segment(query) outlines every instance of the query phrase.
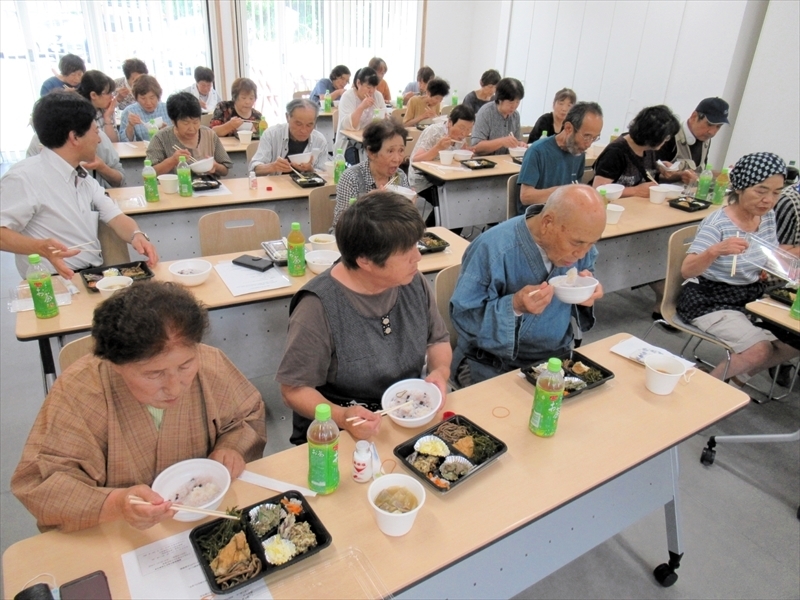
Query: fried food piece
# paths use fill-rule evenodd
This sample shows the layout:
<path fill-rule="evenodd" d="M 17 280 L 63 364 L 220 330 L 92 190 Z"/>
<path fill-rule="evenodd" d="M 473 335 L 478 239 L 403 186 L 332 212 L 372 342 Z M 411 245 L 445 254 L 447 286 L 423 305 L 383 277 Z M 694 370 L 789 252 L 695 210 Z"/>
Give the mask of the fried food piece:
<path fill-rule="evenodd" d="M 460 439 L 451 445 L 458 450 L 468 458 L 472 458 L 474 451 L 474 439 L 470 434 Z"/>

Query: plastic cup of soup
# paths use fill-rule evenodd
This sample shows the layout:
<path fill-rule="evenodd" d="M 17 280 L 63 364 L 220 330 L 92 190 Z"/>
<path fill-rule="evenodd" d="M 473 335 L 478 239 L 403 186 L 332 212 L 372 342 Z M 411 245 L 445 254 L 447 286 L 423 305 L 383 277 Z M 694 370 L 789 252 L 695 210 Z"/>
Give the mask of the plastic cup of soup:
<path fill-rule="evenodd" d="M 668 395 L 672 393 L 681 377 L 686 373 L 686 369 L 685 365 L 675 358 L 670 356 L 651 354 L 645 358 L 645 384 L 647 389 L 653 393 L 659 395 Z"/>
<path fill-rule="evenodd" d="M 392 473 L 378 477 L 370 485 L 367 492 L 369 502 L 373 512 L 378 527 L 384 534 L 395 537 L 404 535 L 410 531 L 420 510 L 425 502 L 426 494 L 422 484 L 417 480 L 408 475 Z M 390 488 L 402 488 L 413 496 L 416 500 L 416 506 L 409 511 L 400 513 L 387 511 L 378 507 L 375 502 L 381 492 Z"/>

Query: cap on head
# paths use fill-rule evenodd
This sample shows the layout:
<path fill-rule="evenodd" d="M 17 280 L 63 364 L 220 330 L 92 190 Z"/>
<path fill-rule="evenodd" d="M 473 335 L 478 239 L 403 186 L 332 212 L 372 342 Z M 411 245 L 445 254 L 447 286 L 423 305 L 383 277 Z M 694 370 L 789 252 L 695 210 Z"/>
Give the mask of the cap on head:
<path fill-rule="evenodd" d="M 729 104 L 719 97 L 705 98 L 696 106 L 696 112 L 704 114 L 708 122 L 712 124 L 728 124 Z"/>

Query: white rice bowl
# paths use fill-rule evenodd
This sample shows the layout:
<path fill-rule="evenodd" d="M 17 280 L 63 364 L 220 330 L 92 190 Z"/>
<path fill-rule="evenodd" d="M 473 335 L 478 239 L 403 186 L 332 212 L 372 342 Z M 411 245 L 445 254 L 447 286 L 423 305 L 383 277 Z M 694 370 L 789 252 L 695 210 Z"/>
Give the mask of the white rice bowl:
<path fill-rule="evenodd" d="M 200 508 L 213 510 L 218 508 L 230 485 L 230 474 L 225 466 L 214 460 L 199 458 L 182 461 L 167 468 L 158 475 L 151 486 L 153 490 L 166 500 L 179 504 L 184 504 Z M 177 521 L 195 521 L 205 518 L 205 515 L 180 511 L 175 511 L 173 517 Z"/>
<path fill-rule="evenodd" d="M 414 402 L 388 414 L 392 421 L 403 427 L 414 428 L 428 424 L 433 420 L 442 403 L 442 396 L 440 391 L 436 386 L 421 379 L 407 379 L 395 383 L 384 392 L 381 403 L 384 410 L 390 409 L 410 401 Z"/>

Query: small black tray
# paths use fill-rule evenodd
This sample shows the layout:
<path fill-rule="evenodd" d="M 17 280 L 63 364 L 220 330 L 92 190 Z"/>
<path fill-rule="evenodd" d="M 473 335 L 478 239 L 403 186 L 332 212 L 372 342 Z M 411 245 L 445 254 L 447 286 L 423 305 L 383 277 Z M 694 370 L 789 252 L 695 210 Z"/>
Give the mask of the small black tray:
<path fill-rule="evenodd" d="M 139 267 L 146 274 L 137 276 L 131 278 L 135 281 L 141 281 L 155 277 L 152 271 L 144 261 L 135 261 L 135 262 L 99 267 L 95 267 L 82 270 L 80 274 L 85 286 L 89 292 L 95 293 L 99 293 L 95 286 L 99 279 L 95 280 L 91 277 L 87 277 L 87 275 L 98 275 L 101 279 L 103 271 L 114 267 L 120 271 L 120 275 L 124 275 L 123 269 Z"/>
<path fill-rule="evenodd" d="M 431 125 L 433 123 L 429 123 L 421 124 L 421 123 L 416 125 L 416 129 L 423 131 Z"/>
<path fill-rule="evenodd" d="M 599 370 L 604 378 L 592 383 L 588 383 L 586 387 L 580 390 L 574 391 L 565 391 L 564 399 L 571 398 L 605 383 L 609 380 L 614 378 L 614 373 L 606 368 L 578 352 L 573 351 L 564 355 L 559 358 L 563 361 L 570 358 L 575 362 L 579 361 L 591 368 L 595 368 Z M 521 370 L 527 380 L 535 386 L 537 378 L 533 370 L 536 365 L 532 365 Z M 573 376 L 582 379 L 580 376 L 565 370 L 565 376 Z"/>
<path fill-rule="evenodd" d="M 288 174 L 296 184 L 302 188 L 309 188 L 320 187 L 326 185 L 325 179 L 313 171 L 311 172 L 302 172 L 302 177 L 307 179 L 301 182 L 301 176 L 294 172 Z"/>
<path fill-rule="evenodd" d="M 472 170 L 486 169 L 490 169 L 496 167 L 496 163 L 487 159 L 481 158 L 472 158 L 467 160 L 461 161 L 462 165 Z"/>
<path fill-rule="evenodd" d="M 784 291 L 788 292 L 792 291 L 787 288 L 781 286 L 773 289 L 769 290 L 768 294 L 770 298 L 788 306 L 792 305 L 793 301 L 786 296 L 776 292 Z M 800 293 L 799 291 L 794 291 L 795 294 Z"/>
<path fill-rule="evenodd" d="M 267 241 L 260 243 L 267 256 L 273 261 L 273 263 L 278 266 L 286 266 L 288 263 L 288 252 L 283 240 L 273 240 L 271 241 Z"/>
<path fill-rule="evenodd" d="M 194 528 L 191 532 L 189 538 L 198 560 L 212 592 L 216 594 L 227 594 L 261 579 L 266 576 L 293 565 L 321 551 L 332 543 L 332 537 L 300 492 L 292 490 L 266 499 L 242 509 L 246 522 L 245 532 L 251 552 L 255 553 L 262 563 L 262 569 L 257 575 L 230 588 L 223 590 L 216 584 L 216 579 L 197 542 L 197 538 L 220 525 L 224 519 L 218 519 Z M 272 565 L 268 563 L 262 546 L 262 542 L 276 533 L 276 527 L 262 537 L 258 537 L 250 525 L 249 512 L 254 508 L 266 503 L 279 504 L 282 498 L 301 500 L 303 507 L 303 512 L 295 518 L 298 523 L 306 521 L 317 538 L 317 546 L 281 565 Z"/>
<path fill-rule="evenodd" d="M 524 158 L 525 157 L 512 157 L 512 161 L 517 164 L 520 165 L 522 165 Z"/>
<path fill-rule="evenodd" d="M 444 251 L 450 244 L 434 233 L 429 232 L 425 232 L 422 239 L 417 244 L 418 247 L 421 254 L 434 253 Z M 432 244 L 425 240 L 436 240 L 439 244 Z"/>
<path fill-rule="evenodd" d="M 460 415 L 455 415 L 446 420 L 442 421 L 394 448 L 393 453 L 404 466 L 431 488 L 442 495 L 451 491 L 465 481 L 471 478 L 477 473 L 481 472 L 489 465 L 507 451 L 507 445 L 498 438 L 465 417 Z M 483 435 L 488 436 L 499 444 L 499 450 L 479 464 L 475 464 L 472 460 L 456 449 L 451 444 L 447 444 L 452 455 L 465 457 L 476 466 L 471 471 L 459 479 L 450 483 L 450 487 L 446 489 L 440 488 L 428 479 L 426 475 L 416 469 L 405 460 L 414 452 L 414 446 L 417 440 L 426 436 L 433 435 L 440 425 L 447 422 L 451 422 L 457 425 L 462 425 L 472 429 Z"/>
<path fill-rule="evenodd" d="M 668 203 L 671 207 L 686 212 L 695 212 L 709 208 L 712 203 L 687 197 L 681 197 L 681 198 L 670 200 Z"/>

